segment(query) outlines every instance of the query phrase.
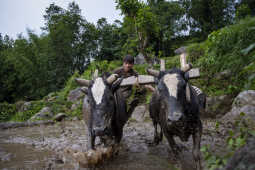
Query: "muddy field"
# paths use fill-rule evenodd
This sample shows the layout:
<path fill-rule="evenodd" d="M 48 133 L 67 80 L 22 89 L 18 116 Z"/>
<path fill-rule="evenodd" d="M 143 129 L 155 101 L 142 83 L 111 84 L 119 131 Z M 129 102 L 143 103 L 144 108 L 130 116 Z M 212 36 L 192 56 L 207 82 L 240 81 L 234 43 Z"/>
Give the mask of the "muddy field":
<path fill-rule="evenodd" d="M 78 120 L 74 121 L 64 121 L 49 125 L 44 125 L 29 127 L 10 128 L 0 131 L 0 169 L 80 169 L 84 169 L 64 151 L 70 149 L 84 152 L 87 151 L 87 129 L 83 120 Z M 182 156 L 182 160 L 176 161 L 169 147 L 166 139 L 164 138 L 162 143 L 157 146 L 152 146 L 148 144 L 153 140 L 153 126 L 148 114 L 148 112 L 140 113 L 140 109 L 137 109 L 124 128 L 124 134 L 119 148 L 119 153 L 110 160 L 106 161 L 100 166 L 94 169 L 113 170 L 135 170 L 133 169 L 146 170 L 187 169 L 192 170 L 194 166 L 191 152 L 192 144 L 192 139 L 190 138 L 188 142 L 184 143 L 177 139 L 176 140 L 178 144 L 182 146 L 183 150 Z M 209 144 L 215 148 L 222 148 L 223 144 L 223 139 L 222 134 L 215 131 L 215 120 L 203 120 L 203 132 L 201 146 Z M 99 143 L 98 139 L 95 143 Z"/>

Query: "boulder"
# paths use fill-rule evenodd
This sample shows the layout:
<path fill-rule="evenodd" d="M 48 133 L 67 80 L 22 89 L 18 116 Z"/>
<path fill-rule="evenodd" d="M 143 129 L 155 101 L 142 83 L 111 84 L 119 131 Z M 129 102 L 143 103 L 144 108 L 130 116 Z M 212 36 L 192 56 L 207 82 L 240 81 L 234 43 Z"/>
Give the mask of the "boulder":
<path fill-rule="evenodd" d="M 225 70 L 221 72 L 216 75 L 216 78 L 219 79 L 225 79 L 231 77 L 232 73 L 231 70 Z"/>
<path fill-rule="evenodd" d="M 246 118 L 248 118 L 254 121 L 255 121 L 255 91 L 253 90 L 248 90 L 240 93 L 234 100 L 231 111 L 226 114 L 222 119 L 222 121 L 227 122 L 234 122 L 234 120 L 238 119 L 241 113 L 244 113 Z"/>
<path fill-rule="evenodd" d="M 140 105 L 136 107 L 132 114 L 131 119 L 132 120 L 134 120 L 138 122 L 142 122 L 146 120 L 148 119 L 146 118 L 150 118 L 148 107 L 147 105 Z"/>
<path fill-rule="evenodd" d="M 201 113 L 201 117 L 204 118 L 212 118 L 221 117 L 226 113 L 231 110 L 231 105 L 233 100 L 231 96 L 224 95 L 222 96 L 207 97 L 206 100 L 206 107 L 205 112 Z"/>
<path fill-rule="evenodd" d="M 175 52 L 175 54 L 179 55 L 186 52 L 186 47 L 182 46 L 184 47 L 181 47 L 177 49 L 173 52 Z"/>
<path fill-rule="evenodd" d="M 250 138 L 247 142 L 246 145 L 245 145 L 236 151 L 232 157 L 232 158 L 229 159 L 224 169 L 225 170 L 235 170 L 233 169 L 240 170 L 254 170 L 255 168 L 255 137 L 252 137 L 254 138 Z"/>
<path fill-rule="evenodd" d="M 49 119 L 53 117 L 53 114 L 50 108 L 48 107 L 43 107 L 45 108 L 41 109 L 42 110 L 34 115 L 34 116 L 30 118 L 30 122 L 31 121 L 39 119 Z"/>
<path fill-rule="evenodd" d="M 76 101 L 73 105 L 72 103 L 71 110 L 71 111 L 75 110 L 79 107 L 80 103 L 80 101 Z"/>
<path fill-rule="evenodd" d="M 249 105 L 255 106 L 255 90 L 246 90 L 248 91 L 244 91 L 240 93 L 239 94 L 235 99 L 232 105 L 232 107 L 236 107 L 241 108 L 242 106 Z"/>
<path fill-rule="evenodd" d="M 84 95 L 84 94 L 80 89 L 79 87 L 69 92 L 69 94 L 67 98 L 67 101 L 70 101 L 74 103 L 75 102 L 81 99 Z"/>
<path fill-rule="evenodd" d="M 23 112 L 29 110 L 29 109 L 31 106 L 32 105 L 31 102 L 20 101 L 16 103 L 16 107 L 18 112 Z"/>
<path fill-rule="evenodd" d="M 144 55 L 141 53 L 139 53 L 135 58 L 134 64 L 145 64 L 146 62 Z"/>
<path fill-rule="evenodd" d="M 68 116 L 64 113 L 59 113 L 53 117 L 53 120 L 56 121 L 61 121 Z"/>

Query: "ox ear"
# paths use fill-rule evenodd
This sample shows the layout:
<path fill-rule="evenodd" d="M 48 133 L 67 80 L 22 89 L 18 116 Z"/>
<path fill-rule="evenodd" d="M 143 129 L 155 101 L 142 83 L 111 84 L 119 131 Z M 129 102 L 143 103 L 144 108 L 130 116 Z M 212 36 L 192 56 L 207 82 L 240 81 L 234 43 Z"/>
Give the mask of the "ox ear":
<path fill-rule="evenodd" d="M 87 95 L 88 93 L 88 88 L 86 87 L 81 87 L 81 89 L 80 90 Z"/>
<path fill-rule="evenodd" d="M 154 76 L 154 77 L 158 77 L 160 72 L 156 70 L 151 69 L 147 69 L 148 74 Z"/>
<path fill-rule="evenodd" d="M 83 86 L 89 87 L 88 86 L 90 85 L 91 81 L 91 80 L 82 79 L 78 78 L 75 79 L 75 80 L 78 85 Z"/>
<path fill-rule="evenodd" d="M 185 89 L 186 93 L 186 100 L 187 102 L 191 102 L 191 90 L 189 85 L 187 82 L 186 87 L 186 91 Z"/>

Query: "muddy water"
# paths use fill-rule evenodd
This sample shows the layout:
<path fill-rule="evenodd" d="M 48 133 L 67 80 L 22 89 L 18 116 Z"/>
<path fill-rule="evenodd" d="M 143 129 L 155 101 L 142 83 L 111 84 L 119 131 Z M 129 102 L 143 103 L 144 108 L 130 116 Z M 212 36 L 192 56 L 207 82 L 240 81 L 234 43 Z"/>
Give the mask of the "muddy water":
<path fill-rule="evenodd" d="M 83 121 L 67 121 L 54 124 L 55 125 L 44 125 L 33 127 L 25 127 L 9 129 L 0 131 L 0 169 L 82 169 L 77 163 L 64 154 L 64 150 L 67 148 L 71 148 L 75 150 L 86 151 L 87 140 L 86 136 L 87 130 L 84 125 Z M 191 138 L 188 143 L 183 143 L 184 147 L 189 148 L 189 150 L 184 149 L 183 156 L 183 161 L 178 163 L 173 158 L 173 156 L 165 139 L 157 146 L 152 147 L 147 144 L 153 139 L 153 127 L 151 121 L 138 122 L 130 120 L 124 129 L 124 135 L 121 144 L 119 154 L 111 160 L 106 162 L 100 167 L 95 169 L 114 170 L 136 170 L 134 169 L 144 170 L 189 169 L 193 169 L 191 152 L 192 145 Z M 206 134 L 202 139 L 201 145 L 211 143 L 209 144 L 219 143 L 220 138 L 209 136 L 210 130 L 207 126 L 205 129 Z M 178 139 L 177 143 L 181 143 Z"/>

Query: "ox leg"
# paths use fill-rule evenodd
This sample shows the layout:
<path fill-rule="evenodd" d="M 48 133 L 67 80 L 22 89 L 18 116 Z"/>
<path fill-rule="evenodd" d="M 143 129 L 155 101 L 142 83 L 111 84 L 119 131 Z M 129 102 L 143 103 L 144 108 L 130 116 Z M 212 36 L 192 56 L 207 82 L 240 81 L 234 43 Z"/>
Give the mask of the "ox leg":
<path fill-rule="evenodd" d="M 161 126 L 160 127 L 160 131 L 159 138 L 159 142 L 161 142 L 163 138 L 163 130 Z"/>
<path fill-rule="evenodd" d="M 92 132 L 92 130 L 89 130 L 88 139 L 88 150 L 93 149 L 95 149 L 95 136 Z"/>
<path fill-rule="evenodd" d="M 161 126 L 160 127 L 160 132 L 158 132 L 158 127 L 159 123 L 158 125 L 157 121 L 153 121 L 154 129 L 154 139 L 153 143 L 156 145 L 160 144 L 158 143 L 161 142 L 163 138 L 163 134 Z"/>
<path fill-rule="evenodd" d="M 148 143 L 148 144 L 152 146 L 157 145 L 158 145 L 160 141 L 159 140 L 159 136 L 158 138 L 159 134 L 158 136 L 157 125 L 157 121 L 152 118 L 154 129 L 154 137 L 153 141 Z"/>
<path fill-rule="evenodd" d="M 179 154 L 181 151 L 180 147 L 176 144 L 174 139 L 173 136 L 166 133 L 164 133 L 172 150 L 174 154 L 175 159 L 178 159 L 179 158 Z"/>
<path fill-rule="evenodd" d="M 199 123 L 200 121 L 199 126 L 196 131 L 192 136 L 193 140 L 193 148 L 192 153 L 195 161 L 196 167 L 196 169 L 200 170 L 202 169 L 201 162 L 200 147 L 201 138 L 202 132 L 202 125 L 200 120 Z"/>

